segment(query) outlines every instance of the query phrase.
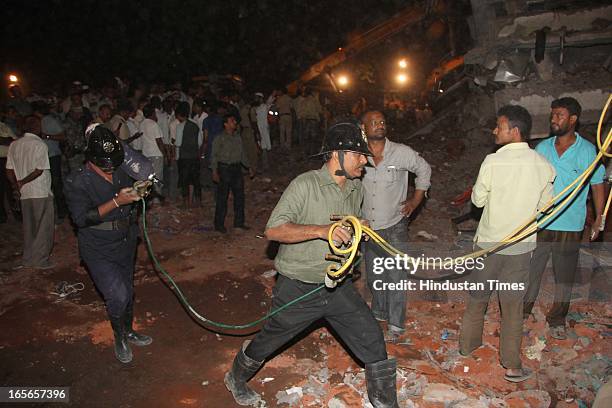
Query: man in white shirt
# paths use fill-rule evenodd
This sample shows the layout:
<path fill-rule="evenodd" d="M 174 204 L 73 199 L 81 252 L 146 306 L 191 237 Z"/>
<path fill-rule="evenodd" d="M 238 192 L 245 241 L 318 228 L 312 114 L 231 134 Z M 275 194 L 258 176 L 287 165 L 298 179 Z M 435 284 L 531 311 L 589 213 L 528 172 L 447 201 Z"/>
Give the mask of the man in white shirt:
<path fill-rule="evenodd" d="M 555 170 L 551 164 L 525 142 L 531 129 L 531 116 L 523 107 L 510 105 L 501 108 L 497 115 L 497 126 L 494 131 L 495 143 L 501 147 L 494 153 L 487 156 L 482 164 L 472 192 L 472 202 L 478 207 L 485 207 L 475 237 L 476 246 L 483 249 L 491 248 L 499 243 L 509 234 L 513 232 L 552 199 Z M 483 268 L 475 268 L 471 275 L 472 282 L 481 285 L 482 290 L 471 290 L 464 314 L 460 334 L 460 353 L 465 356 L 481 346 L 484 318 L 491 293 L 497 289 L 501 314 L 500 353 L 502 366 L 506 367 L 505 380 L 512 382 L 523 382 L 531 376 L 531 371 L 522 367 L 520 353 L 523 324 L 523 302 L 529 278 L 529 267 L 532 253 L 536 245 L 536 235 L 532 234 L 517 243 L 499 250 L 485 258 Z"/>
<path fill-rule="evenodd" d="M 196 98 L 193 103 L 192 108 L 192 119 L 198 126 L 201 132 L 203 132 L 203 124 L 204 120 L 208 117 L 208 113 L 203 109 L 206 103 L 203 98 Z"/>
<path fill-rule="evenodd" d="M 51 189 L 51 179 L 50 166 L 47 146 L 38 135 L 41 135 L 41 120 L 35 116 L 30 116 L 25 119 L 24 128 L 25 133 L 23 137 L 12 143 L 9 147 L 6 166 L 8 178 L 14 190 L 18 192 L 22 210 L 24 241 L 24 245 L 22 266 L 40 269 L 48 269 L 53 267 L 49 259 L 52 250 L 54 237 L 54 211 L 53 195 Z"/>
<path fill-rule="evenodd" d="M 154 105 L 148 104 L 143 107 L 143 114 L 145 118 L 140 125 L 140 131 L 144 134 L 141 136 L 142 144 L 142 154 L 151 160 L 155 174 L 160 181 L 163 181 L 164 148 L 162 131 L 157 123 Z M 157 183 L 154 190 L 161 196 L 161 189 Z"/>
<path fill-rule="evenodd" d="M 162 131 L 166 159 L 164 165 L 164 173 L 166 181 L 163 187 L 164 195 L 171 200 L 177 199 L 178 194 L 177 188 L 178 180 L 178 175 L 177 164 L 175 158 L 175 148 L 170 130 L 170 125 L 173 121 L 175 117 L 174 107 L 176 103 L 172 97 L 167 97 L 161 102 L 162 110 L 156 110 L 157 122 Z"/>
<path fill-rule="evenodd" d="M 256 113 L 256 121 L 259 133 L 259 138 L 262 155 L 262 161 L 264 168 L 268 168 L 268 153 L 272 147 L 270 136 L 270 131 L 268 121 L 268 113 L 271 106 L 274 103 L 275 95 L 274 91 L 264 103 L 264 94 L 259 92 L 255 94 L 255 104 L 254 108 Z"/>

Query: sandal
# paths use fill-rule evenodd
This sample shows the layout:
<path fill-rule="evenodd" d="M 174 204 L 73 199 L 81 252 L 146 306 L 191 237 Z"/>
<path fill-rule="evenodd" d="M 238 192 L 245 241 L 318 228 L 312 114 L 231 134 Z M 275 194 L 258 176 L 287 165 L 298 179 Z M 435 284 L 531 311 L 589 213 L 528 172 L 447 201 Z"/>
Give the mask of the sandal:
<path fill-rule="evenodd" d="M 518 375 L 510 375 L 506 374 L 504 375 L 504 379 L 510 382 L 517 383 L 523 382 L 524 381 L 528 379 L 533 375 L 533 371 L 531 369 L 527 368 L 522 368 L 522 374 Z"/>

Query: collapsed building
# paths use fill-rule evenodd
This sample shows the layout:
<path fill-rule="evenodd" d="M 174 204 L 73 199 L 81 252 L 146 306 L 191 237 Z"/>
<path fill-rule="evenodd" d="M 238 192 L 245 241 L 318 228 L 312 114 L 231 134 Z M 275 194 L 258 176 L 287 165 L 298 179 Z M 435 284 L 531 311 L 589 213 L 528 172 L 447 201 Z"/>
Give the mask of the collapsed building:
<path fill-rule="evenodd" d="M 468 20 L 475 46 L 463 56 L 463 65 L 436 82 L 438 93 L 433 92 L 439 106 L 444 99 L 453 99 L 453 92 L 467 86 L 481 90 L 493 99 L 493 105 L 488 98 L 481 99 L 480 110 L 494 116 L 493 110 L 507 104 L 518 104 L 525 107 L 533 116 L 532 138 L 541 138 L 549 135 L 549 114 L 551 100 L 565 96 L 575 97 L 583 107 L 581 122 L 583 128 L 596 124 L 612 85 L 612 7 L 607 1 L 590 1 L 513 0 L 509 1 L 483 0 L 471 0 L 472 15 Z"/>

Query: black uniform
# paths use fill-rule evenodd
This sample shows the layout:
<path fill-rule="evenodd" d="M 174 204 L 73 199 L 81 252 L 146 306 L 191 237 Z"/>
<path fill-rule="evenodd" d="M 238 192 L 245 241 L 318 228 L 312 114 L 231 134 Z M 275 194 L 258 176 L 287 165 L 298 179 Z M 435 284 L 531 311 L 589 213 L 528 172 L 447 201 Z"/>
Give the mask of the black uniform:
<path fill-rule="evenodd" d="M 87 266 L 92 279 L 104 298 L 108 314 L 112 318 L 119 318 L 127 311 L 132 309 L 133 293 L 133 275 L 138 232 L 138 228 L 135 219 L 136 210 L 133 205 L 124 205 L 101 217 L 98 212 L 98 206 L 109 201 L 123 188 L 132 186 L 133 180 L 119 167 L 113 174 L 113 184 L 110 183 L 87 165 L 69 175 L 65 182 L 65 195 L 72 218 L 78 229 L 78 243 L 80 255 Z"/>

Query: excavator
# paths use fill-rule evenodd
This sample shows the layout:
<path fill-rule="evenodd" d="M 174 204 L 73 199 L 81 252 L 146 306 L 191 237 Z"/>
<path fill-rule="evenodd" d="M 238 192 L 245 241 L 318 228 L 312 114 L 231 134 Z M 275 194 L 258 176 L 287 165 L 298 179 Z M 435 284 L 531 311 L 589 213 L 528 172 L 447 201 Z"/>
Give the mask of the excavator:
<path fill-rule="evenodd" d="M 287 89 L 291 94 L 295 94 L 301 86 L 321 75 L 325 76 L 335 92 L 341 90 L 343 77 L 335 78 L 332 69 L 345 61 L 370 48 L 410 26 L 420 23 L 433 14 L 442 15 L 448 7 L 444 1 L 435 1 L 429 0 L 424 7 L 414 6 L 407 7 L 390 18 L 353 38 L 348 44 L 309 67 L 299 78 L 287 85 Z M 453 57 L 449 60 L 444 61 L 429 75 L 426 85 L 426 91 L 431 92 L 436 86 L 440 78 L 463 64 L 463 57 Z M 432 24 L 440 24 L 439 20 L 435 20 Z"/>

